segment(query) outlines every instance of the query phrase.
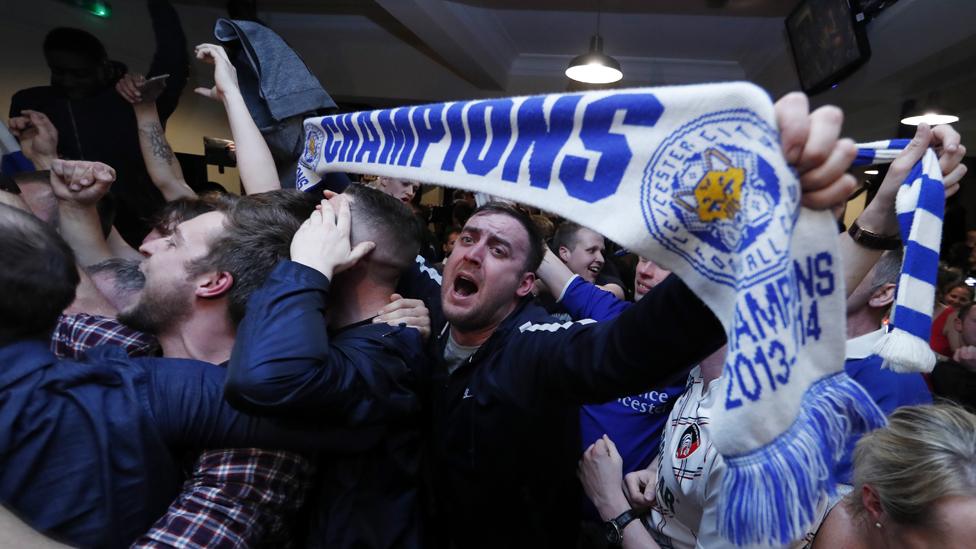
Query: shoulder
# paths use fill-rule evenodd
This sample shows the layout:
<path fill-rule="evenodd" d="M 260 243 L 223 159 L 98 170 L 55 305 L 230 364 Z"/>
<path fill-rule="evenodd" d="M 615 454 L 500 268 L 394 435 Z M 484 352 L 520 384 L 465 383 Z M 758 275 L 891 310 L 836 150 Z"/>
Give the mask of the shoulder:
<path fill-rule="evenodd" d="M 850 549 L 856 549 L 862 546 L 856 542 L 857 534 L 854 520 L 843 500 L 841 500 L 828 511 L 825 518 L 817 530 L 808 535 L 805 539 L 806 543 L 801 546 L 805 549 L 835 549 L 839 548 Z"/>
<path fill-rule="evenodd" d="M 344 331 L 333 337 L 333 345 L 347 349 L 358 349 L 372 352 L 389 351 L 408 359 L 416 358 L 423 354 L 424 344 L 419 331 L 404 324 L 395 325 L 380 323 L 368 324 Z"/>

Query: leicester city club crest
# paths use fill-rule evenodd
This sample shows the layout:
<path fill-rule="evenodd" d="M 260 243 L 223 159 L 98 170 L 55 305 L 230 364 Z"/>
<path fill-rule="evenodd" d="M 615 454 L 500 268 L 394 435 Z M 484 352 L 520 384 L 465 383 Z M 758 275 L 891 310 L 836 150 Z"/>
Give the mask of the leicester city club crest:
<path fill-rule="evenodd" d="M 645 171 L 642 186 L 642 207 L 648 230 L 663 245 L 689 262 L 696 270 L 715 282 L 733 285 L 736 278 L 751 285 L 779 272 L 787 262 L 788 231 L 781 230 L 793 224 L 797 197 L 781 202 L 780 178 L 785 174 L 777 174 L 771 157 L 780 153 L 776 130 L 751 111 L 736 109 L 706 114 L 677 129 L 655 152 Z"/>
<path fill-rule="evenodd" d="M 324 139 L 324 132 L 313 125 L 306 125 L 306 135 L 304 149 L 301 158 L 302 163 L 310 169 L 315 170 L 319 159 L 321 155 Z"/>

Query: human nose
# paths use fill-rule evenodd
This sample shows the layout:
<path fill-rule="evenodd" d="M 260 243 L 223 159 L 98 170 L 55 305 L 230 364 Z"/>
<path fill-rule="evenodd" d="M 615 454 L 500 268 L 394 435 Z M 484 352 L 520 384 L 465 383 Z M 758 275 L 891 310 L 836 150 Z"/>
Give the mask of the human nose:
<path fill-rule="evenodd" d="M 164 238 L 158 238 L 145 241 L 141 244 L 138 250 L 142 255 L 146 257 L 150 257 L 159 250 L 159 243 L 165 240 Z"/>

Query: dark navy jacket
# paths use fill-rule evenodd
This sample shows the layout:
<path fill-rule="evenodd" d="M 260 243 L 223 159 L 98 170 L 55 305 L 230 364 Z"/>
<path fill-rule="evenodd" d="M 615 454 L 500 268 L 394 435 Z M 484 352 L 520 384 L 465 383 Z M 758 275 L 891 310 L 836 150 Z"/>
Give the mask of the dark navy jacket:
<path fill-rule="evenodd" d="M 545 310 L 527 301 L 519 305 L 476 353 L 449 375 L 441 361 L 427 374 L 426 400 L 430 403 L 429 416 L 430 474 L 434 488 L 437 528 L 445 531 L 456 548 L 562 548 L 575 546 L 582 493 L 575 472 L 580 455 L 579 405 L 603 402 L 650 389 L 715 351 L 726 339 L 721 325 L 704 304 L 676 277 L 670 278 L 611 322 L 552 323 Z M 449 326 L 433 344 L 432 353 L 441 360 Z"/>
<path fill-rule="evenodd" d="M 0 347 L 0 501 L 40 531 L 81 547 L 125 547 L 148 529 L 164 512 L 181 490 L 180 460 L 188 451 L 232 447 L 260 447 L 305 450 L 353 451 L 376 442 L 379 433 L 373 432 L 371 441 L 363 430 L 296 429 L 278 421 L 253 417 L 234 410 L 223 399 L 224 368 L 194 360 L 128 357 L 120 347 L 95 347 L 80 361 L 57 360 L 43 341 L 23 341 Z"/>
<path fill-rule="evenodd" d="M 422 548 L 420 527 L 419 472 L 422 449 L 419 425 L 419 404 L 414 388 L 414 370 L 425 363 L 423 343 L 417 330 L 366 321 L 330 332 L 326 315 L 329 280 L 319 272 L 288 260 L 279 264 L 261 289 L 251 296 L 244 321 L 239 328 L 228 372 L 226 398 L 243 409 L 319 423 L 379 429 L 383 440 L 370 450 L 346 456 L 323 453 L 318 462 L 318 479 L 311 495 L 308 545 L 331 548 Z"/>

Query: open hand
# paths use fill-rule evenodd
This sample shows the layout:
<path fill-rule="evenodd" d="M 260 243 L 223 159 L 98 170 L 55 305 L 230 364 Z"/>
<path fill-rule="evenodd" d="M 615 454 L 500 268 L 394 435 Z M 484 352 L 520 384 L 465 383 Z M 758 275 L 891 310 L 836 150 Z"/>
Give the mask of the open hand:
<path fill-rule="evenodd" d="M 218 45 L 204 43 L 199 45 L 195 48 L 195 55 L 197 59 L 214 66 L 214 77 L 215 85 L 210 88 L 201 87 L 194 90 L 198 94 L 211 99 L 223 101 L 228 93 L 239 93 L 239 87 L 236 70 L 228 57 L 224 48 Z"/>
<path fill-rule="evenodd" d="M 339 194 L 328 200 L 322 200 L 320 207 L 313 212 L 296 233 L 291 244 L 291 260 L 317 270 L 330 279 L 335 275 L 353 266 L 376 246 L 373 242 L 361 242 L 352 248 L 350 235 L 351 215 L 347 199 Z"/>
<path fill-rule="evenodd" d="M 116 171 L 108 165 L 98 162 L 62 160 L 55 160 L 52 164 L 50 172 L 51 187 L 56 197 L 60 201 L 85 207 L 92 207 L 107 193 L 116 177 Z"/>

